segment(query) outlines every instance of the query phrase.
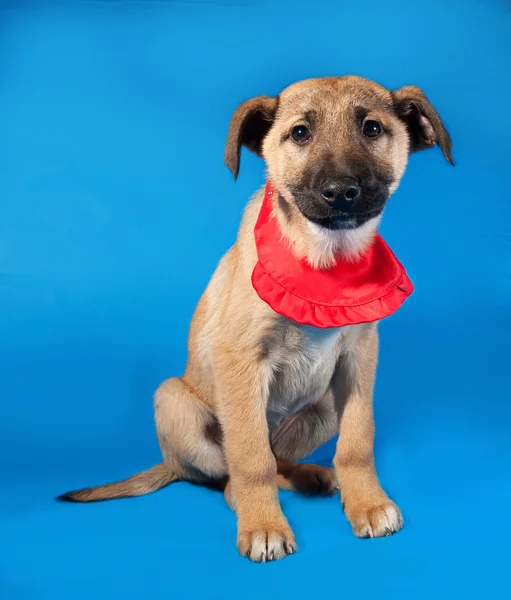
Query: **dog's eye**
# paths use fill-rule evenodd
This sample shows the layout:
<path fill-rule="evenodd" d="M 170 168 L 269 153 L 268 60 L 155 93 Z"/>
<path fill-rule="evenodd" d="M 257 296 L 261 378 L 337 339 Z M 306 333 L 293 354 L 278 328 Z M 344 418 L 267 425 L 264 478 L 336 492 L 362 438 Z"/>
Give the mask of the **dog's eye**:
<path fill-rule="evenodd" d="M 363 125 L 362 129 L 363 133 L 366 137 L 374 138 L 379 136 L 382 132 L 382 128 L 381 124 L 377 121 L 373 120 L 366 120 Z"/>
<path fill-rule="evenodd" d="M 299 144 L 303 144 L 309 141 L 312 137 L 310 132 L 308 128 L 304 125 L 298 125 L 293 128 L 291 134 L 294 141 Z"/>

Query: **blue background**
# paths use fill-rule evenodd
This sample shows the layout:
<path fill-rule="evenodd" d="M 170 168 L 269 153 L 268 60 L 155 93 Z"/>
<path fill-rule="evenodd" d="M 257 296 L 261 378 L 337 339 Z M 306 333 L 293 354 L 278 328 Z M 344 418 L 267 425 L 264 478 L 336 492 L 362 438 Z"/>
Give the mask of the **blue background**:
<path fill-rule="evenodd" d="M 511 421 L 509 352 L 511 284 L 510 120 L 511 3 L 469 0 L 314 2 L 213 1 L 57 2 L 0 2 L 0 598 L 174 598 L 347 597 L 392 599 L 509 597 L 511 474 Z M 194 306 L 221 255 L 232 244 L 246 199 L 263 182 L 263 162 L 245 152 L 236 185 L 221 161 L 229 118 L 238 103 L 258 94 L 273 94 L 300 78 L 351 73 L 364 75 L 392 88 L 412 83 L 423 87 L 453 136 L 456 169 L 449 166 L 437 149 L 413 155 L 401 186 L 389 205 L 381 230 L 411 275 L 417 290 L 399 313 L 382 324 L 381 355 L 376 394 L 377 462 L 383 484 L 403 509 L 407 527 L 394 538 L 364 541 L 354 538 L 336 499 L 309 499 L 282 493 L 283 506 L 297 536 L 301 552 L 281 562 L 255 566 L 237 556 L 234 518 L 219 494 L 181 482 L 141 499 L 83 506 L 57 504 L 52 497 L 66 490 L 124 477 L 160 461 L 152 418 L 152 394 L 162 379 L 183 372 L 187 333 Z M 314 457 L 326 464 L 334 453 L 330 443 Z"/>

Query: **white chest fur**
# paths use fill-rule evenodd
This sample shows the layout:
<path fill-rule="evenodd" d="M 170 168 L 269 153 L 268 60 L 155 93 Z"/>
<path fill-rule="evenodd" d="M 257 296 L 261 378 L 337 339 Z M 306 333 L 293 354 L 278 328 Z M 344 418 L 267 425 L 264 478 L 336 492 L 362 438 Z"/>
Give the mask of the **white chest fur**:
<path fill-rule="evenodd" d="M 302 326 L 291 324 L 282 336 L 280 344 L 276 343 L 268 357 L 272 375 L 268 408 L 268 418 L 271 424 L 278 424 L 286 417 L 296 413 L 307 405 L 320 399 L 327 392 L 341 349 L 343 340 L 352 328 L 320 329 L 309 326 Z"/>

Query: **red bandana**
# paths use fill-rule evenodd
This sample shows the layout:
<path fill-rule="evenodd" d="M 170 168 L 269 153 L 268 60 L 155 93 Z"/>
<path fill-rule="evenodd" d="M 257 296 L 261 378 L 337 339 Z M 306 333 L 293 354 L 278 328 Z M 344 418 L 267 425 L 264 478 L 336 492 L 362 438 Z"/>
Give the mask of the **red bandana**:
<path fill-rule="evenodd" d="M 257 295 L 276 312 L 298 323 L 323 328 L 339 327 L 376 321 L 384 318 L 395 312 L 412 292 L 414 288 L 403 267 L 380 235 L 376 235 L 373 243 L 357 262 L 348 262 L 340 258 L 334 266 L 325 270 L 313 269 L 306 261 L 297 259 L 283 239 L 277 220 L 272 217 L 272 188 L 268 182 L 261 210 L 255 228 L 255 236 L 258 260 L 252 275 L 252 283 Z"/>

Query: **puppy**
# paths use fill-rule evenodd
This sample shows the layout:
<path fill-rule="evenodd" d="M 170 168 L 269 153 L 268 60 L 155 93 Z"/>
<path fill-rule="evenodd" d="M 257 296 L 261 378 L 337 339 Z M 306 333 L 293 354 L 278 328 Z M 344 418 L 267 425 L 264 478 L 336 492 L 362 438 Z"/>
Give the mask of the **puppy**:
<path fill-rule="evenodd" d="M 404 525 L 399 509 L 380 486 L 375 467 L 373 449 L 374 429 L 372 399 L 378 351 L 377 321 L 338 327 L 314 327 L 279 314 L 257 295 L 251 280 L 258 259 L 254 231 L 265 193 L 261 188 L 248 203 L 235 244 L 225 253 L 199 302 L 190 327 L 185 375 L 164 381 L 155 394 L 155 423 L 164 462 L 123 481 L 66 493 L 60 499 L 79 503 L 143 495 L 179 480 L 219 485 L 237 516 L 237 543 L 240 554 L 258 562 L 282 558 L 296 550 L 295 537 L 279 505 L 278 488 L 331 495 L 340 489 L 344 511 L 357 537 L 377 537 L 395 533 Z M 437 113 L 418 87 L 408 86 L 392 92 L 367 79 L 351 76 L 306 80 L 290 86 L 277 97 L 259 96 L 240 105 L 231 119 L 225 151 L 225 164 L 237 178 L 243 145 L 264 158 L 272 188 L 272 213 L 279 223 L 282 245 L 287 244 L 295 256 L 317 271 L 328 270 L 340 257 L 347 262 L 356 261 L 373 242 L 385 203 L 398 186 L 411 152 L 439 145 L 451 165 L 451 140 Z M 310 453 L 339 433 L 333 469 L 296 462 Z"/>

